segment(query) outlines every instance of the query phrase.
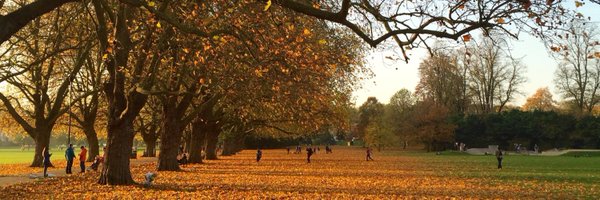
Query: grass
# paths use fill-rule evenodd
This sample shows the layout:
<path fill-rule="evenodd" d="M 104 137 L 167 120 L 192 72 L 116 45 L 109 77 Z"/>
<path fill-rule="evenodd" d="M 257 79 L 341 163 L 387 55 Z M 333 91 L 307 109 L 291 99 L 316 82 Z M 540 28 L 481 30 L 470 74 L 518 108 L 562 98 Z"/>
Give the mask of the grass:
<path fill-rule="evenodd" d="M 431 166 L 439 166 L 447 169 L 440 172 L 443 175 L 471 178 L 484 178 L 505 181 L 506 183 L 515 182 L 522 180 L 529 180 L 553 182 L 559 183 L 564 182 L 591 184 L 600 184 L 600 164 L 600 157 L 548 156 L 520 155 L 514 155 L 504 156 L 503 163 L 503 169 L 497 170 L 497 161 L 494 155 L 481 156 L 455 152 L 444 152 L 440 155 L 435 155 L 435 153 L 409 153 L 404 155 L 414 156 Z M 572 152 L 575 153 L 584 153 L 591 154 L 591 152 Z"/>
<path fill-rule="evenodd" d="M 34 153 L 35 148 L 33 147 L 28 150 L 24 150 L 22 151 L 20 147 L 15 147 L 13 148 L 0 148 L 0 164 L 12 164 L 25 163 L 29 164 L 33 161 Z M 65 160 L 64 155 L 64 150 L 58 150 L 58 148 L 52 148 L 50 152 L 52 152 L 51 161 L 58 160 L 56 161 Z M 138 148 L 138 155 L 141 155 L 143 153 L 144 149 Z M 78 147 L 75 151 L 76 155 L 79 153 Z M 100 150 L 100 154 L 102 154 L 102 150 Z"/>
<path fill-rule="evenodd" d="M 284 150 L 263 149 L 263 159 L 259 164 L 254 160 L 256 150 L 246 150 L 234 156 L 222 157 L 218 160 L 210 160 L 203 163 L 183 166 L 183 170 L 178 172 L 160 171 L 153 187 L 144 187 L 139 185 L 127 186 L 106 186 L 95 184 L 99 175 L 95 172 L 5 187 L 0 195 L 0 199 L 46 199 L 50 198 L 83 199 L 94 197 L 101 199 L 168 199 L 181 198 L 204 199 L 231 199 L 243 197 L 249 199 L 398 199 L 406 198 L 459 199 L 471 198 L 496 199 L 597 199 L 600 193 L 600 157 L 543 156 L 510 155 L 504 157 L 504 169 L 496 169 L 496 160 L 494 156 L 476 156 L 452 152 L 444 152 L 440 155 L 415 151 L 394 151 L 374 152 L 374 161 L 365 161 L 365 149 L 333 146 L 333 154 L 316 153 L 311 164 L 306 163 L 306 154 L 286 154 Z M 156 171 L 156 163 L 149 163 L 132 167 L 133 179 L 139 183 L 144 180 L 144 173 Z M 33 193 L 29 191 L 49 191 L 46 193 Z M 62 188 L 59 192 L 52 188 Z"/>

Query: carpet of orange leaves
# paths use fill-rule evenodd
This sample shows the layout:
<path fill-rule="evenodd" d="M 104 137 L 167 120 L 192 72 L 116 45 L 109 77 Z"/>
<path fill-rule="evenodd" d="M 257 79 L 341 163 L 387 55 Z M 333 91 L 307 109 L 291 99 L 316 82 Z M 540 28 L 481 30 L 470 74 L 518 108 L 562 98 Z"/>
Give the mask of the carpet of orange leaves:
<path fill-rule="evenodd" d="M 203 164 L 184 166 L 182 172 L 158 172 L 158 177 L 150 188 L 139 185 L 129 186 L 108 186 L 95 184 L 99 173 L 94 172 L 44 180 L 4 187 L 0 193 L 0 199 L 283 199 L 377 199 L 432 198 L 437 199 L 460 198 L 492 198 L 513 199 L 552 198 L 564 199 L 576 198 L 583 193 L 587 195 L 600 195 L 600 187 L 589 188 L 577 183 L 551 183 L 532 180 L 522 180 L 514 182 L 508 182 L 491 178 L 482 173 L 482 177 L 465 177 L 455 171 L 464 166 L 448 166 L 438 167 L 444 163 L 433 163 L 421 157 L 415 156 L 382 155 L 375 152 L 375 161 L 364 161 L 365 151 L 360 148 L 334 148 L 334 154 L 325 154 L 321 151 L 313 157 L 313 162 L 309 164 L 305 162 L 305 154 L 286 154 L 284 150 L 263 150 L 263 160 L 259 163 L 255 162 L 255 151 L 247 150 L 235 156 L 223 157 L 219 160 L 207 161 Z M 136 181 L 142 183 L 144 173 L 155 171 L 155 163 L 147 163 L 134 166 L 132 172 Z M 487 169 L 468 169 L 499 173 L 491 167 Z"/>
<path fill-rule="evenodd" d="M 43 170 L 42 168 L 33 168 L 28 166 L 30 165 L 26 163 L 24 164 L 4 164 L 0 165 L 0 177 L 7 176 L 25 176 L 33 173 L 40 174 L 44 171 Z M 61 170 L 65 168 L 66 164 L 66 160 L 61 160 L 59 161 L 53 161 L 51 162 L 55 166 L 47 169 L 50 171 L 57 170 Z M 76 167 L 79 165 L 75 166 Z"/>

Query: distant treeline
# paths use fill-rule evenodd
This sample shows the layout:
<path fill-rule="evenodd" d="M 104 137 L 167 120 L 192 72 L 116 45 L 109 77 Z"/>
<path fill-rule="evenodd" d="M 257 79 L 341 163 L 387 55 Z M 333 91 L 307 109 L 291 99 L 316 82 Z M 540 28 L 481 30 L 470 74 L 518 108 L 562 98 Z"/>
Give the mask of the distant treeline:
<path fill-rule="evenodd" d="M 521 144 L 528 149 L 532 149 L 537 144 L 541 150 L 557 148 L 600 148 L 600 117 L 588 116 L 578 118 L 569 114 L 563 114 L 552 111 L 534 111 L 528 112 L 517 110 L 511 110 L 511 111 L 481 115 L 454 116 L 451 120 L 456 126 L 455 137 L 457 142 L 465 143 L 469 147 L 486 147 L 491 144 L 500 145 L 501 148 L 512 148 L 514 144 Z"/>

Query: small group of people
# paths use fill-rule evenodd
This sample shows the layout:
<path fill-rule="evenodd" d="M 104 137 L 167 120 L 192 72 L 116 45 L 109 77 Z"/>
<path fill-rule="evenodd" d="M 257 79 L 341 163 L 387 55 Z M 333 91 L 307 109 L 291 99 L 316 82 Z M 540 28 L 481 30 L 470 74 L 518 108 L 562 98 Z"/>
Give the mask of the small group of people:
<path fill-rule="evenodd" d="M 74 149 L 72 144 L 69 144 L 69 146 L 66 150 L 65 153 L 65 157 L 67 160 L 66 173 L 68 174 L 72 174 L 72 166 L 75 158 L 76 158 Z M 81 149 L 79 155 L 80 166 L 81 170 L 80 173 L 84 173 L 85 171 L 85 163 L 87 156 L 87 150 L 84 145 L 79 148 Z"/>
<path fill-rule="evenodd" d="M 72 174 L 72 167 L 74 160 L 76 157 L 74 149 L 72 144 L 69 144 L 69 146 L 66 150 L 65 153 L 65 157 L 67 161 L 66 169 L 66 174 Z M 47 147 L 45 147 L 42 151 L 42 156 L 43 162 L 42 162 L 44 169 L 43 174 L 44 178 L 48 176 L 47 172 L 47 168 L 52 166 L 50 159 L 52 155 Z M 79 154 L 80 167 L 81 169 L 80 173 L 84 173 L 85 171 L 85 163 L 87 156 L 87 150 L 84 145 L 80 147 L 81 150 Z"/>

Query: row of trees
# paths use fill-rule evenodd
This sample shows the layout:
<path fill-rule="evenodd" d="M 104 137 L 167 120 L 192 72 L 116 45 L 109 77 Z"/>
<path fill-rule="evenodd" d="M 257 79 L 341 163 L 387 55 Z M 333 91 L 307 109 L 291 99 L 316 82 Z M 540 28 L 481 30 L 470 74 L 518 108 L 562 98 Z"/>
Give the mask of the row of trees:
<path fill-rule="evenodd" d="M 383 105 L 374 98 L 370 98 L 358 109 L 355 133 L 372 145 L 387 146 L 410 141 L 423 142 L 428 150 L 442 149 L 457 141 L 464 142 L 473 146 L 486 146 L 490 144 L 500 144 L 506 147 L 510 142 L 542 145 L 547 148 L 564 147 L 583 147 L 598 148 L 597 134 L 593 134 L 597 120 L 593 115 L 598 114 L 600 89 L 600 39 L 593 24 L 586 24 L 582 21 L 576 20 L 570 24 L 567 34 L 555 36 L 564 39 L 560 45 L 551 47 L 551 52 L 559 62 L 555 79 L 556 87 L 564 99 L 559 103 L 555 102 L 548 88 L 541 88 L 533 94 L 521 108 L 508 105 L 520 92 L 519 88 L 525 81 L 524 73 L 525 69 L 520 60 L 511 56 L 506 40 L 501 37 L 487 37 L 478 42 L 474 42 L 457 49 L 448 49 L 448 45 L 439 45 L 441 48 L 434 51 L 419 67 L 420 79 L 414 95 L 405 89 L 398 91 L 390 100 L 389 105 Z"/>
<path fill-rule="evenodd" d="M 73 131 L 85 135 L 90 146 L 90 159 L 98 155 L 98 131 L 107 141 L 106 163 L 99 182 L 105 184 L 133 184 L 129 169 L 129 153 L 135 135 L 139 132 L 147 145 L 145 156 L 156 156 L 156 142 L 160 142 L 158 170 L 179 170 L 177 159 L 180 146 L 184 146 L 192 162 L 201 163 L 201 152 L 205 150 L 207 159 L 217 159 L 216 150 L 219 137 L 224 140 L 224 155 L 231 154 L 240 150 L 246 136 L 256 133 L 299 137 L 327 125 L 343 127 L 351 90 L 360 77 L 369 72 L 362 64 L 363 47 L 355 37 L 323 22 L 277 8 L 271 8 L 275 12 L 264 12 L 262 5 L 251 2 L 218 2 L 213 3 L 150 2 L 145 10 L 120 3 L 113 4 L 99 0 L 83 4 L 69 4 L 36 19 L 4 44 L 0 71 L 7 89 L 0 93 L 6 111 L 3 115 L 5 133 L 19 134 L 23 130 L 36 142 L 36 154 L 31 166 L 41 166 L 41 150 L 50 145 L 50 136 L 55 132 L 71 128 L 68 121 L 72 120 Z M 174 10 L 186 10 L 190 15 L 170 13 Z M 202 23 L 202 27 L 189 26 Z"/>
<path fill-rule="evenodd" d="M 63 116 L 70 116 L 86 135 L 92 148 L 98 131 L 106 133 L 108 146 L 105 164 L 99 179 L 100 184 L 132 184 L 128 154 L 136 132 L 142 132 L 145 141 L 161 140 L 158 170 L 177 170 L 176 154 L 181 143 L 189 144 L 192 160 L 204 145 L 209 159 L 214 157 L 215 140 L 223 133 L 226 144 L 239 144 L 239 137 L 256 132 L 289 135 L 297 135 L 327 125 L 343 126 L 349 93 L 356 80 L 367 71 L 361 64 L 362 47 L 353 34 L 372 47 L 396 44 L 408 62 L 408 49 L 427 45 L 428 38 L 445 38 L 469 42 L 473 30 L 489 31 L 495 29 L 515 37 L 522 30 L 542 37 L 570 19 L 573 13 L 561 5 L 562 1 L 502 1 L 498 0 L 476 1 L 354 1 L 350 0 L 330 1 L 263 0 L 257 1 L 193 1 L 95 0 L 86 1 L 68 0 L 50 0 L 24 1 L 0 1 L 0 66 L 0 81 L 8 85 L 0 96 L 8 116 L 36 142 L 36 154 L 32 166 L 41 166 L 41 150 L 49 145 L 49 136 L 61 126 Z M 423 127 L 436 131 L 438 127 L 425 122 Z"/>

